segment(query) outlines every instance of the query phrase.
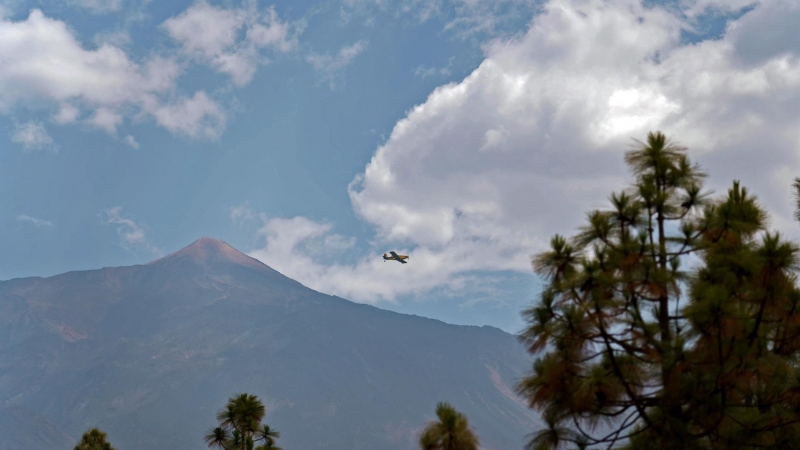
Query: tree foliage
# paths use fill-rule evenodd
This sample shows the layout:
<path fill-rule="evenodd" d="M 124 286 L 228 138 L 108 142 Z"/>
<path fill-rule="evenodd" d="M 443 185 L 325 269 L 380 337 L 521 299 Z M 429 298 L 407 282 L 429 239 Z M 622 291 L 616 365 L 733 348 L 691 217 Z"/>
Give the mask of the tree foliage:
<path fill-rule="evenodd" d="M 429 423 L 426 428 L 422 431 L 420 438 L 420 448 L 423 450 L 478 450 L 479 446 L 479 439 L 470 428 L 467 418 L 461 413 L 447 403 L 438 403 L 436 409 L 436 413 L 438 420 Z"/>
<path fill-rule="evenodd" d="M 205 441 L 208 447 L 224 450 L 283 450 L 276 446 L 276 440 L 281 434 L 261 422 L 266 412 L 263 403 L 254 395 L 243 393 L 231 397 L 226 406 L 217 413 L 217 419 L 219 426 L 211 429 L 205 436 Z"/>
<path fill-rule="evenodd" d="M 800 448 L 800 371 L 797 366 L 800 347 L 800 292 L 796 285 L 798 246 L 767 230 L 767 214 L 748 190 L 735 181 L 726 196 L 714 200 L 701 188 L 705 175 L 688 157 L 686 150 L 656 131 L 624 156 L 635 180 L 627 190 L 610 195 L 611 209 L 589 212 L 586 223 L 573 238 L 553 237 L 550 250 L 534 256 L 533 269 L 548 280 L 539 301 L 525 313 L 529 325 L 521 337 L 531 352 L 540 355 L 518 389 L 534 408 L 541 410 L 548 427 L 532 437 L 530 449 L 579 448 L 715 449 Z"/>
<path fill-rule="evenodd" d="M 107 440 L 107 434 L 104 432 L 96 428 L 92 428 L 83 434 L 82 438 L 74 448 L 74 450 L 115 450 Z"/>

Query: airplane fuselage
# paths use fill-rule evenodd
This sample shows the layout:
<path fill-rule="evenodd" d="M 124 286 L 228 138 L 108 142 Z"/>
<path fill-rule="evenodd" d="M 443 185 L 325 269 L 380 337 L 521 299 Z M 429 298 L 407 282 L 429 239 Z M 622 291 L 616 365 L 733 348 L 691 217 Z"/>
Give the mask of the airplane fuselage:
<path fill-rule="evenodd" d="M 391 252 L 391 254 L 384 253 L 383 256 L 384 262 L 390 260 L 398 261 L 399 262 L 404 264 L 407 262 L 404 260 L 408 259 L 408 255 L 399 255 L 394 252 Z"/>

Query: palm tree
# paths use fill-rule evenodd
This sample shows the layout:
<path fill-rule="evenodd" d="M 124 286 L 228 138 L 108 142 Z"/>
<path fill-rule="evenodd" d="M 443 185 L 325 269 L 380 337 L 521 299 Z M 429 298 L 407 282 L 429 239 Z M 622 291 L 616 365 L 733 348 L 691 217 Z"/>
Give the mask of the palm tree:
<path fill-rule="evenodd" d="M 256 434 L 257 434 L 259 440 L 264 439 L 264 444 L 258 447 L 256 450 L 283 450 L 279 447 L 275 446 L 275 439 L 280 438 L 280 433 L 274 430 L 268 425 L 265 424 Z"/>
<path fill-rule="evenodd" d="M 800 221 L 800 177 L 796 177 L 794 180 L 793 185 L 795 196 L 795 209 L 794 216 L 796 220 Z"/>
<path fill-rule="evenodd" d="M 209 431 L 204 438 L 206 443 L 208 447 L 213 448 L 219 448 L 224 450 L 228 449 L 227 445 L 231 438 L 231 437 L 226 429 L 221 427 L 217 427 Z"/>
<path fill-rule="evenodd" d="M 420 438 L 420 448 L 423 450 L 478 450 L 479 446 L 479 439 L 470 428 L 466 416 L 460 413 L 447 403 L 439 402 L 436 408 L 437 421 L 430 422 L 423 431 Z"/>
<path fill-rule="evenodd" d="M 242 430 L 246 430 L 249 433 L 255 433 L 256 427 L 261 421 L 265 414 L 265 408 L 262 402 L 254 395 L 243 393 L 228 401 L 228 409 L 233 411 L 236 422 L 240 425 Z"/>
<path fill-rule="evenodd" d="M 434 435 L 433 433 L 422 433 L 420 440 L 420 446 L 421 450 L 436 450 L 440 448 L 438 439 Z"/>
<path fill-rule="evenodd" d="M 266 425 L 262 425 L 261 421 L 266 413 L 265 407 L 257 396 L 243 393 L 235 395 L 229 399 L 225 407 L 217 413 L 217 419 L 219 426 L 210 430 L 205 437 L 205 441 L 208 447 L 223 450 L 253 450 L 256 442 L 263 441 L 262 445 L 258 446 L 255 450 L 282 450 L 275 446 L 275 439 L 279 437 L 279 433 Z"/>
<path fill-rule="evenodd" d="M 115 450 L 107 440 L 107 434 L 96 428 L 94 428 L 84 433 L 80 441 L 74 448 L 74 450 Z"/>

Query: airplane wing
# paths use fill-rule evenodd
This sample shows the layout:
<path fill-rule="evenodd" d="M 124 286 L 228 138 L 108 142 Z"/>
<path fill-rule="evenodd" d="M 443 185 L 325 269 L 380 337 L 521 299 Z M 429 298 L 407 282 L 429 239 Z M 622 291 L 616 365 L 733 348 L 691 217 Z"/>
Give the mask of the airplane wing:
<path fill-rule="evenodd" d="M 395 260 L 403 264 L 407 264 L 407 262 L 396 253 L 397 252 L 391 251 L 390 253 Z"/>

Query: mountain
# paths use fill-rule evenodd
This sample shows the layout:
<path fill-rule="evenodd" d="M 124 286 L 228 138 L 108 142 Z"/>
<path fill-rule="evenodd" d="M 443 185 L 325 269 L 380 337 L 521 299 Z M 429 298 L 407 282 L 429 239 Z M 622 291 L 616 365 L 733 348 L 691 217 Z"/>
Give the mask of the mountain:
<path fill-rule="evenodd" d="M 145 265 L 73 272 L 46 278 L 25 278 L 0 282 L 0 450 L 36 450 L 68 448 L 65 443 L 92 427 L 101 427 L 118 450 L 188 450 L 205 448 L 202 437 L 215 423 L 215 414 L 234 393 L 246 392 L 260 396 L 267 406 L 266 422 L 281 432 L 280 445 L 287 450 L 403 450 L 416 448 L 416 434 L 433 415 L 437 401 L 447 401 L 466 414 L 488 450 L 521 449 L 527 434 L 542 426 L 540 420 L 513 394 L 513 387 L 532 362 L 515 337 L 493 327 L 458 326 L 416 316 L 395 313 L 316 292 L 217 240 L 204 238 L 175 253 Z"/>
<path fill-rule="evenodd" d="M 55 449 L 70 449 L 74 447 L 76 439 L 69 435 L 41 416 L 21 407 L 9 407 L 0 409 L 0 434 L 2 441 L 1 448 L 18 449 L 36 449 L 40 448 Z"/>

